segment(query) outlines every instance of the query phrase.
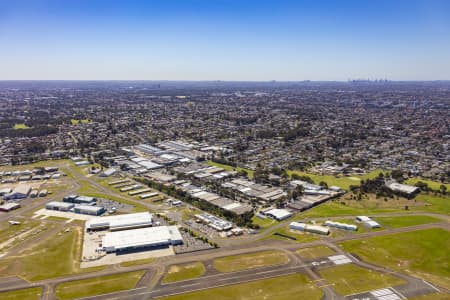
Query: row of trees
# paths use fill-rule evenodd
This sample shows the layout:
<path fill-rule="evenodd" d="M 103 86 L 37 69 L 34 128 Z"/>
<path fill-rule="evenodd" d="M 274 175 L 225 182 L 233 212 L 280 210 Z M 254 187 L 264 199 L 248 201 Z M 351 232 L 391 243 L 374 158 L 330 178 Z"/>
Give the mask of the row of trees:
<path fill-rule="evenodd" d="M 373 179 L 362 180 L 360 184 L 360 189 L 361 193 L 371 193 L 376 194 L 377 197 L 386 197 L 393 198 L 393 197 L 395 193 L 385 185 L 385 178 L 383 173 L 380 173 L 378 176 Z"/>
<path fill-rule="evenodd" d="M 57 133 L 58 131 L 57 127 L 52 126 L 42 125 L 43 126 L 38 126 L 26 129 L 17 130 L 12 128 L 10 128 L 0 129 L 0 137 L 34 137 L 45 136 L 51 134 Z"/>
<path fill-rule="evenodd" d="M 439 193 L 443 195 L 446 195 L 447 193 L 447 189 L 446 185 L 442 184 L 440 186 L 438 190 L 435 190 L 429 187 L 427 183 L 420 181 L 418 181 L 415 185 L 415 186 L 420 188 L 423 191 L 428 192 L 432 192 Z"/>

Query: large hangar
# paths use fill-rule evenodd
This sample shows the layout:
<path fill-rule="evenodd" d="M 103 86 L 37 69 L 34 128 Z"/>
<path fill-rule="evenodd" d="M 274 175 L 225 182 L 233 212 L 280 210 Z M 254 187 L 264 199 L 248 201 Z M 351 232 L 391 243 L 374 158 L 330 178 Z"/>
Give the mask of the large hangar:
<path fill-rule="evenodd" d="M 136 213 L 120 215 L 109 216 L 92 218 L 86 222 L 86 231 L 103 230 L 107 230 L 114 231 L 132 229 L 152 226 L 152 215 L 147 212 L 142 212 L 140 213 Z"/>
<path fill-rule="evenodd" d="M 102 240 L 102 248 L 108 253 L 119 253 L 139 251 L 154 248 L 182 244 L 183 240 L 181 234 L 176 226 L 160 226 L 156 227 L 151 227 L 135 229 L 123 231 L 110 232 L 106 233 Z"/>

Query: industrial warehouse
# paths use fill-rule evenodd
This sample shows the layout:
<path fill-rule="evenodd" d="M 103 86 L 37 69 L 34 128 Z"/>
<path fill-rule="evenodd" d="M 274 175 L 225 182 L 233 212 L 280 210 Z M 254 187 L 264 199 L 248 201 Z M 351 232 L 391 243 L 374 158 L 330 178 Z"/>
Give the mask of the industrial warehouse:
<path fill-rule="evenodd" d="M 152 257 L 174 255 L 173 245 L 174 246 L 183 244 L 183 238 L 180 232 L 176 226 L 153 226 L 158 223 L 153 221 L 152 213 L 146 212 L 100 217 L 94 217 L 87 220 L 85 225 L 86 233 L 84 236 L 82 265 L 86 267 L 96 266 Z"/>
<path fill-rule="evenodd" d="M 306 232 L 314 233 L 317 234 L 328 235 L 330 232 L 328 228 L 323 226 L 311 224 L 302 223 L 298 222 L 291 222 L 289 226 L 290 229 L 295 230 Z"/>
<path fill-rule="evenodd" d="M 152 226 L 152 215 L 147 212 L 141 212 L 143 213 L 138 213 L 119 215 L 92 218 L 86 222 L 86 231 L 105 230 L 115 231 L 122 230 L 132 229 Z"/>
<path fill-rule="evenodd" d="M 113 253 L 111 252 L 120 253 L 148 250 L 159 247 L 166 247 L 172 245 L 178 245 L 183 243 L 182 237 L 176 226 L 160 226 L 156 227 L 151 227 L 120 231 L 106 233 L 102 240 L 103 249 L 108 253 Z"/>
<path fill-rule="evenodd" d="M 65 212 L 73 212 L 79 214 L 98 216 L 107 211 L 104 207 L 91 205 L 84 205 L 82 204 L 76 205 L 72 203 L 64 202 L 50 201 L 52 202 L 47 203 L 45 207 L 47 210 L 51 210 Z"/>

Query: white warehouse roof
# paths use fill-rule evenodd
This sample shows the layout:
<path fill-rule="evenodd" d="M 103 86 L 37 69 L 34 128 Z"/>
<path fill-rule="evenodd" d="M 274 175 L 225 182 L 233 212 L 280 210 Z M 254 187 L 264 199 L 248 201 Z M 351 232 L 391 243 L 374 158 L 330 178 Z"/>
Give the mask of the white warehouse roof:
<path fill-rule="evenodd" d="M 132 227 L 143 227 L 152 225 L 152 215 L 147 212 L 138 213 L 119 215 L 109 216 L 92 218 L 86 222 L 86 229 L 106 228 L 104 227 L 114 230 L 124 229 Z"/>
<path fill-rule="evenodd" d="M 371 220 L 372 219 L 366 216 L 357 216 L 356 219 L 362 222 L 367 222 Z"/>
<path fill-rule="evenodd" d="M 46 204 L 46 207 L 56 207 L 61 208 L 70 209 L 75 206 L 74 205 L 73 203 L 61 202 L 55 201 L 51 201 Z"/>
<path fill-rule="evenodd" d="M 146 160 L 138 162 L 139 165 L 147 169 L 155 169 L 160 168 L 163 166 L 158 164 L 157 164 L 153 162 Z"/>
<path fill-rule="evenodd" d="M 17 185 L 15 189 L 14 188 L 13 193 L 17 194 L 17 193 L 21 194 L 25 194 L 26 195 L 31 191 L 31 187 L 28 185 L 20 184 L 18 185 Z"/>
<path fill-rule="evenodd" d="M 419 189 L 418 187 L 402 184 L 395 182 L 393 182 L 387 185 L 391 190 L 401 192 L 408 194 L 412 194 L 418 191 Z"/>
<path fill-rule="evenodd" d="M 106 233 L 102 241 L 102 246 L 109 252 L 155 246 L 172 245 L 181 244 L 183 241 L 182 237 L 176 226 L 159 226 L 157 227 L 152 227 Z"/>
<path fill-rule="evenodd" d="M 264 212 L 264 214 L 271 216 L 276 219 L 279 220 L 283 220 L 288 218 L 292 216 L 294 214 L 289 211 L 285 209 L 274 209 L 276 208 L 269 210 Z"/>

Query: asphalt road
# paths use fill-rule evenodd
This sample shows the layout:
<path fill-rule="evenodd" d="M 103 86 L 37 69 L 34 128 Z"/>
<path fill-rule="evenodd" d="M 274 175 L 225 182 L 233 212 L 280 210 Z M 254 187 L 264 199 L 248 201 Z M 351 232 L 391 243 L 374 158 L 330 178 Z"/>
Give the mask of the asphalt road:
<path fill-rule="evenodd" d="M 337 294 L 334 290 L 332 286 L 319 276 L 317 271 L 323 268 L 334 267 L 333 263 L 329 262 L 318 267 L 313 265 L 312 262 L 305 263 L 298 258 L 292 259 L 286 264 L 260 268 L 256 269 L 230 273 L 220 273 L 189 280 L 165 284 L 160 284 L 153 289 L 145 287 L 140 287 L 125 291 L 89 297 L 80 298 L 84 300 L 108 300 L 131 299 L 135 300 L 148 299 L 153 299 L 191 292 L 211 289 L 212 288 L 244 283 L 259 280 L 299 273 L 306 274 L 317 287 L 322 289 L 324 293 L 323 299 L 353 299 L 353 297 L 344 297 Z M 364 263 L 350 256 L 353 263 L 372 270 L 397 276 L 405 280 L 406 284 L 394 288 L 403 295 L 408 297 L 431 293 L 436 291 L 435 288 L 421 280 L 410 276 L 393 272 L 387 269 Z M 324 257 L 316 259 L 319 261 L 328 259 Z M 361 296 L 365 296 L 362 292 Z"/>
<path fill-rule="evenodd" d="M 342 251 L 336 244 L 344 241 L 431 228 L 443 228 L 450 231 L 449 216 L 429 213 L 416 213 L 420 215 L 427 215 L 441 218 L 444 222 L 369 232 L 333 238 L 330 237 L 315 241 L 301 244 L 276 240 L 258 240 L 287 225 L 289 221 L 282 222 L 259 234 L 246 236 L 239 238 L 220 240 L 221 248 L 205 251 L 181 254 L 175 256 L 161 258 L 150 264 L 122 268 L 117 266 L 113 266 L 98 272 L 83 274 L 77 274 L 61 278 L 56 278 L 30 283 L 17 277 L 4 277 L 0 282 L 0 292 L 21 289 L 31 287 L 42 287 L 44 290 L 42 299 L 55 299 L 54 290 L 59 283 L 145 269 L 146 273 L 134 289 L 105 295 L 90 297 L 83 299 L 152 299 L 169 295 L 252 281 L 296 273 L 304 273 L 320 288 L 324 291 L 324 299 L 342 299 L 325 280 L 321 278 L 316 271 L 319 267 L 313 267 L 310 262 L 305 262 L 291 251 L 301 248 L 323 245 L 330 247 L 342 255 Z M 198 261 L 207 262 L 219 257 L 254 252 L 263 250 L 278 250 L 288 253 L 289 260 L 288 264 L 230 273 L 220 273 L 208 272 L 202 277 L 186 281 L 164 284 L 160 282 L 165 269 L 170 265 Z M 156 209 L 157 207 L 148 203 L 140 202 L 117 194 L 79 173 L 68 165 L 60 166 L 70 172 L 75 179 L 70 189 L 58 193 L 49 198 L 40 199 L 32 204 L 25 204 L 20 210 L 7 214 L 0 215 L 0 221 L 7 220 L 37 208 L 52 200 L 59 200 L 66 194 L 75 192 L 80 187 L 76 180 L 81 179 L 86 180 L 101 193 L 125 199 L 145 206 L 150 209 Z M 391 274 L 405 280 L 408 283 L 394 288 L 404 295 L 409 296 L 426 294 L 435 291 L 433 287 L 422 280 L 414 277 L 362 262 L 352 257 L 354 263 L 366 268 Z M 411 212 L 384 214 L 378 214 L 373 216 L 401 216 L 417 214 Z M 332 219 L 334 218 L 314 218 L 314 220 Z M 330 267 L 329 263 L 319 268 Z M 347 216 L 338 216 L 339 220 Z"/>
<path fill-rule="evenodd" d="M 299 272 L 304 273 L 309 276 L 312 281 L 320 279 L 311 267 L 311 263 L 303 263 L 299 257 L 291 253 L 289 263 L 285 265 L 268 267 L 260 269 L 206 276 L 186 282 L 178 282 L 170 284 L 156 284 L 153 289 L 143 286 L 136 289 L 105 295 L 95 296 L 88 299 L 149 299 L 171 294 L 193 291 L 200 289 L 239 283 Z M 0 284 L 0 291 L 6 291 L 38 286 L 42 287 L 55 286 L 60 283 L 69 281 L 92 278 L 94 277 L 138 270 L 154 270 L 159 267 L 166 267 L 173 264 L 210 260 L 223 256 L 234 255 L 265 250 L 274 250 L 289 251 L 319 245 L 327 245 L 342 252 L 334 243 L 333 239 L 321 240 L 308 243 L 296 244 L 277 240 L 260 242 L 251 246 L 245 245 L 222 248 L 201 252 L 183 254 L 172 257 L 162 258 L 151 264 L 122 268 L 110 268 L 98 272 L 51 279 L 30 283 L 9 278 L 9 284 Z M 409 286 L 399 287 L 408 294 L 420 294 L 428 290 L 429 286 L 410 276 L 394 272 L 390 270 L 354 260 L 354 262 L 366 268 L 389 273 L 407 280 Z M 348 237 L 347 239 L 364 238 L 368 235 L 375 236 L 392 233 L 413 231 L 427 228 L 442 227 L 448 229 L 449 224 L 425 224 L 417 226 L 380 231 Z M 334 293 L 331 287 L 325 283 L 319 281 L 321 287 L 324 291 L 327 299 L 340 299 L 341 297 Z M 344 241 L 346 238 L 338 238 L 337 241 Z M 163 276 L 161 271 L 158 276 Z"/>

